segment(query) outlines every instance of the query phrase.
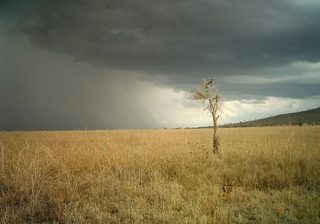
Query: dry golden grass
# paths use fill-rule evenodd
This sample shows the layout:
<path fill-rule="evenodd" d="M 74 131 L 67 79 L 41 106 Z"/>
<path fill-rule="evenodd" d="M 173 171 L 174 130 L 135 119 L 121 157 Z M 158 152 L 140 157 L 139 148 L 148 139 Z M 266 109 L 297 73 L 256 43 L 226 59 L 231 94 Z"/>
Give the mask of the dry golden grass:
<path fill-rule="evenodd" d="M 0 133 L 0 223 L 320 223 L 320 127 L 271 127 L 267 128 L 241 128 L 223 129 L 219 131 L 222 147 L 220 156 L 213 155 L 211 151 L 212 130 L 164 130 L 142 131 L 85 131 L 63 132 L 24 132 Z"/>

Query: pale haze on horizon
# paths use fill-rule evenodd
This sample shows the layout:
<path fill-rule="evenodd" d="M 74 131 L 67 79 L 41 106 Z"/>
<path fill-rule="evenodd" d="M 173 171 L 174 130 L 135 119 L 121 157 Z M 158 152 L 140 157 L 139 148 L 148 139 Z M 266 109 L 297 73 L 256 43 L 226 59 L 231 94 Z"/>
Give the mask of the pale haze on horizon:
<path fill-rule="evenodd" d="M 221 91 L 222 103 L 220 123 L 239 122 L 283 113 L 300 111 L 320 107 L 320 1 L 310 0 L 301 1 L 295 0 L 243 0 L 235 1 L 225 0 L 177 1 L 129 0 L 48 0 L 44 1 L 0 0 L 0 130 L 56 130 L 79 129 L 133 129 L 173 127 L 194 127 L 211 125 L 211 118 L 202 105 L 192 99 L 192 93 L 204 78 L 216 78 L 216 84 Z"/>

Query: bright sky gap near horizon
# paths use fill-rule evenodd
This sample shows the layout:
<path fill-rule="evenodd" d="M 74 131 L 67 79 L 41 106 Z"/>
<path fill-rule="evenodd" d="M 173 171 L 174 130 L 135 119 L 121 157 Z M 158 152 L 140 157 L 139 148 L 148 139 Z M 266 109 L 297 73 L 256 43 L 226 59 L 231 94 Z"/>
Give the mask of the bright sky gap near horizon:
<path fill-rule="evenodd" d="M 159 1 L 147 0 L 0 0 L 0 130 L 132 129 L 174 127 L 194 127 L 211 125 L 211 118 L 202 105 L 192 99 L 191 93 L 204 78 L 216 78 L 223 99 L 221 124 L 255 119 L 282 113 L 300 111 L 320 106 L 320 0 L 241 0 L 237 1 L 225 0 L 169 0 Z"/>

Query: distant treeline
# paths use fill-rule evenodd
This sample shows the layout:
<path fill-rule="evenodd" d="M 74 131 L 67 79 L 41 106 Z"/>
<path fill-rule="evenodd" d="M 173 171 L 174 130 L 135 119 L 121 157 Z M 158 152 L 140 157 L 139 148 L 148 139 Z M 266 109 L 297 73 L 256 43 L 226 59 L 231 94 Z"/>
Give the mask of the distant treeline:
<path fill-rule="evenodd" d="M 272 126 L 293 125 L 319 125 L 320 123 L 320 107 L 318 108 L 300 112 L 284 114 L 273 116 L 266 118 L 250 121 L 222 125 L 221 127 L 242 127 L 263 126 Z"/>
<path fill-rule="evenodd" d="M 249 121 L 221 125 L 220 127 L 224 128 L 235 127 L 250 127 L 271 126 L 297 125 L 301 126 L 304 125 L 320 125 L 320 107 L 318 108 L 294 113 L 290 113 L 273 116 L 266 118 Z M 192 128 L 193 129 L 212 128 L 212 126 L 207 126 L 203 127 L 198 127 Z M 191 129 L 188 127 L 184 129 Z M 176 128 L 179 129 L 181 128 Z"/>

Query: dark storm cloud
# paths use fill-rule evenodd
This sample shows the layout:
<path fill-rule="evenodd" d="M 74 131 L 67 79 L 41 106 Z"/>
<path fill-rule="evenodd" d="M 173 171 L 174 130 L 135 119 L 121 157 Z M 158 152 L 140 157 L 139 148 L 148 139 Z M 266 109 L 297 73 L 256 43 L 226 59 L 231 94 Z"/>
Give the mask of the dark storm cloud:
<path fill-rule="evenodd" d="M 157 121 L 137 102 L 140 96 L 138 84 L 126 83 L 125 87 L 128 91 L 122 92 L 115 87 L 129 76 L 132 71 L 140 72 L 139 81 L 151 82 L 156 85 L 189 91 L 195 88 L 202 78 L 216 77 L 220 86 L 225 100 L 249 99 L 252 104 L 271 96 L 303 99 L 320 95 L 320 52 L 320 0 L 238 0 L 165 0 L 161 1 L 149 0 L 9 0 L 0 1 L 0 101 L 0 111 L 3 115 L 0 126 L 5 127 L 29 127 L 33 124 L 37 128 L 112 128 L 153 127 L 158 125 Z M 91 65 L 92 69 L 82 71 L 71 67 L 82 65 L 87 63 Z M 196 107 L 195 103 L 186 98 L 180 101 L 186 107 Z M 26 52 L 25 57 L 30 59 L 29 65 L 23 63 L 24 59 L 16 59 L 22 52 Z M 107 68 L 111 73 L 101 74 L 94 68 Z M 16 40 L 4 41 L 6 39 L 29 40 L 19 45 Z M 302 67 L 296 66 L 295 62 L 306 62 Z M 45 53 L 38 55 L 37 49 L 43 49 Z M 56 56 L 51 59 L 50 52 Z M 257 77 L 264 78 L 262 83 Z M 79 64 L 69 59 L 75 59 Z M 296 78 L 300 76 L 306 79 Z"/>
<path fill-rule="evenodd" d="M 320 83 L 310 84 L 288 84 L 279 83 L 275 84 L 258 84 L 254 85 L 250 84 L 229 84 L 225 86 L 224 91 L 233 96 L 236 96 L 239 91 L 244 98 L 247 96 L 255 97 L 255 98 L 263 96 L 283 97 L 294 98 L 305 98 L 319 95 L 319 89 Z M 255 95 L 251 94 L 255 92 Z"/>
<path fill-rule="evenodd" d="M 127 78 L 119 77 L 108 70 L 95 68 L 87 64 L 74 62 L 70 57 L 62 57 L 58 54 L 49 52 L 45 50 L 38 50 L 29 45 L 26 41 L 10 40 L 12 45 L 10 48 L 10 54 L 6 55 L 7 59 L 0 58 L 0 130 L 40 130 L 55 129 L 59 130 L 64 129 L 110 129 L 147 128 L 160 126 L 150 114 L 144 112 L 144 107 L 137 99 L 140 93 L 139 90 L 142 89 L 137 83 L 131 82 L 132 78 Z"/>
<path fill-rule="evenodd" d="M 218 70 L 222 72 L 253 68 L 264 66 L 271 66 L 289 63 L 296 60 L 319 61 L 320 35 L 320 2 L 303 1 L 247 0 L 240 1 L 210 0 L 193 1 L 189 0 L 168 1 L 132 0 L 107 1 L 99 0 L 87 1 L 79 0 L 15 1 L 7 6 L 17 23 L 19 29 L 35 43 L 50 49 L 71 55 L 77 59 L 111 67 L 124 69 L 151 70 L 178 72 L 182 71 L 193 72 Z"/>

